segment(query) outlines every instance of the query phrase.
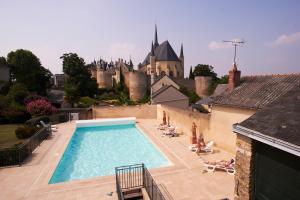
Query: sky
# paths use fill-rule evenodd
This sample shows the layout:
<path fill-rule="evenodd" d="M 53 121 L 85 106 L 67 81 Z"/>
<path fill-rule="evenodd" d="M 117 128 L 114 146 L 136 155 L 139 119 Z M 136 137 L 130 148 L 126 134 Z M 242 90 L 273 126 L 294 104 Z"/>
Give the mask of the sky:
<path fill-rule="evenodd" d="M 43 0 L 39 1 L 29 0 L 24 1 L 6 0 L 0 0 L 0 17 L 1 21 L 0 38 L 0 56 L 6 57 L 9 52 L 18 49 L 26 49 L 31 51 L 39 57 L 43 66 L 53 73 L 62 73 L 62 63 L 60 56 L 65 53 L 75 52 L 88 63 L 100 57 L 108 61 L 121 58 L 129 60 L 130 55 L 135 66 L 142 62 L 151 48 L 151 42 L 154 38 L 154 27 L 156 22 L 158 29 L 158 39 L 160 44 L 167 39 L 175 51 L 179 55 L 181 42 L 183 44 L 185 60 L 185 75 L 188 75 L 190 67 L 199 64 L 207 64 L 212 65 L 219 76 L 226 74 L 232 66 L 234 49 L 231 44 L 221 42 L 224 40 L 243 39 L 247 42 L 243 46 L 238 48 L 237 57 L 238 68 L 242 71 L 242 75 L 300 73 L 300 0 L 269 0 L 237 1 L 229 0 L 185 1 L 153 0 L 149 1 L 143 0 L 103 1 L 97 0 L 69 0 Z"/>

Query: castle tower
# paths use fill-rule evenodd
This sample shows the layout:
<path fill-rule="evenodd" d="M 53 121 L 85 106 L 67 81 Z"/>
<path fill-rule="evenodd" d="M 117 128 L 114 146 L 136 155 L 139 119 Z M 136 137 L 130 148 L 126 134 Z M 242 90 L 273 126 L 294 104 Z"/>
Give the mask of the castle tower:
<path fill-rule="evenodd" d="M 181 66 L 182 68 L 181 67 L 182 73 L 182 79 L 184 76 L 184 57 L 183 48 L 183 44 L 181 44 L 180 54 L 179 59 L 181 62 Z"/>
<path fill-rule="evenodd" d="M 156 73 L 156 64 L 154 50 L 153 41 L 151 47 L 150 62 L 150 74 L 155 73 Z"/>
<path fill-rule="evenodd" d="M 155 23 L 155 31 L 154 44 L 154 49 L 159 46 L 157 32 L 157 27 Z"/>

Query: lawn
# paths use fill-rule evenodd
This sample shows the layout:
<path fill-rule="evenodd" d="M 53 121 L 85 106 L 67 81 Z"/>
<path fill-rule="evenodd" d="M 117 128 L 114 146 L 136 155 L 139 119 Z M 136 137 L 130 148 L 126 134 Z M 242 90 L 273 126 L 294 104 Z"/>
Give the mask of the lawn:
<path fill-rule="evenodd" d="M 15 134 L 15 129 L 21 124 L 9 124 L 5 125 L 0 125 L 0 148 L 10 147 L 14 146 L 14 145 L 22 142 L 23 140 L 18 139 Z"/>

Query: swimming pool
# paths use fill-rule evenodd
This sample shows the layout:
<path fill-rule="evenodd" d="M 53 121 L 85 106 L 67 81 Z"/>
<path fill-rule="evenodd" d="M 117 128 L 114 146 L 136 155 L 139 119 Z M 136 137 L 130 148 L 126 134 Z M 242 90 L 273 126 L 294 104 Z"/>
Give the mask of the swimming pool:
<path fill-rule="evenodd" d="M 73 135 L 52 177 L 48 183 L 51 184 L 79 179 L 83 179 L 100 176 L 114 175 L 115 171 L 115 167 L 140 163 L 144 163 L 149 168 L 156 168 L 170 165 L 170 162 L 156 146 L 137 128 L 135 124 L 123 124 L 121 125 L 109 125 L 89 127 L 78 127 Z"/>

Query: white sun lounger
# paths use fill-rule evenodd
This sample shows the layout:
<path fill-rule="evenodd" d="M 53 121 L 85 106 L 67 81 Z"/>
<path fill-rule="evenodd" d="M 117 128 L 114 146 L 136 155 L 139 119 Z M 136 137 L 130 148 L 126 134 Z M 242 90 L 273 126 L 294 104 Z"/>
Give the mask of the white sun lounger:
<path fill-rule="evenodd" d="M 208 153 L 213 153 L 213 147 L 214 143 L 215 142 L 211 141 L 207 143 L 206 146 L 201 148 L 200 151 L 201 152 Z M 189 148 L 191 151 L 195 152 L 199 151 L 198 149 L 199 148 L 195 146 L 197 145 L 190 145 Z"/>
<path fill-rule="evenodd" d="M 217 161 L 219 162 L 211 163 L 207 162 L 203 165 L 205 166 L 207 171 L 210 172 L 214 172 L 216 169 L 226 171 L 228 174 L 233 175 L 235 174 L 235 165 L 234 161 L 233 163 L 227 163 L 223 161 Z"/>

